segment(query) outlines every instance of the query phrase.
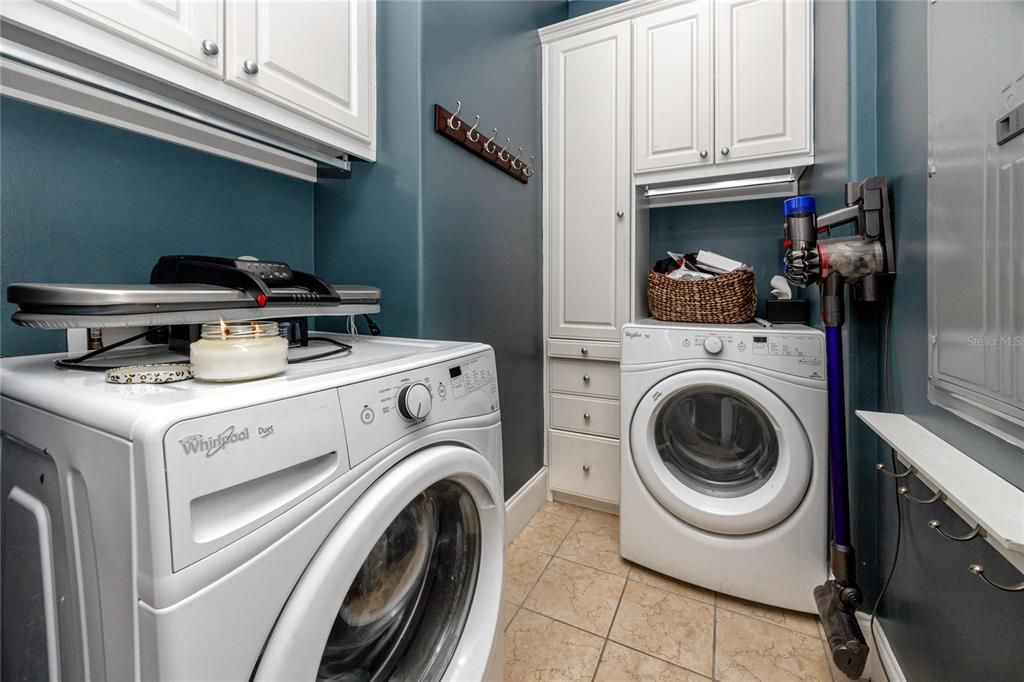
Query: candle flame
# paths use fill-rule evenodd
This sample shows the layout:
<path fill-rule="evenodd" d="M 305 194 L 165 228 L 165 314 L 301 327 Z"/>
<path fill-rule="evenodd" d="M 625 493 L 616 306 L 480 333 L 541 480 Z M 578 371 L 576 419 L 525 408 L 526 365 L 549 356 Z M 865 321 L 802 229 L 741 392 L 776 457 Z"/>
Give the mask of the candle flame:
<path fill-rule="evenodd" d="M 228 338 L 229 334 L 228 326 L 221 316 L 219 320 L 221 334 L 222 338 L 226 340 Z"/>

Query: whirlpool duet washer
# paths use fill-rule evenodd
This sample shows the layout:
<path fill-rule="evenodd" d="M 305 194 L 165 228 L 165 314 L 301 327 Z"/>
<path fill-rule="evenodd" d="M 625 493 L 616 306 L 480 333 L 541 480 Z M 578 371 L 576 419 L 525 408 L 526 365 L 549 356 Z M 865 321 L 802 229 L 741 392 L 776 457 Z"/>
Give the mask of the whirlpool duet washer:
<path fill-rule="evenodd" d="M 505 532 L 501 471 L 500 415 L 493 351 L 484 345 L 338 336 L 354 346 L 349 355 L 291 366 L 281 377 L 237 384 L 110 385 L 101 374 L 55 369 L 52 355 L 2 359 L 3 673 L 4 679 L 239 680 L 500 679 L 501 639 L 499 624 Z"/>
<path fill-rule="evenodd" d="M 620 518 L 621 554 L 632 561 L 696 585 L 758 602 L 814 613 L 813 587 L 826 579 L 827 463 L 826 393 L 823 333 L 797 324 L 766 328 L 754 323 L 728 326 L 686 325 L 650 321 L 623 326 L 621 372 L 622 437 Z"/>

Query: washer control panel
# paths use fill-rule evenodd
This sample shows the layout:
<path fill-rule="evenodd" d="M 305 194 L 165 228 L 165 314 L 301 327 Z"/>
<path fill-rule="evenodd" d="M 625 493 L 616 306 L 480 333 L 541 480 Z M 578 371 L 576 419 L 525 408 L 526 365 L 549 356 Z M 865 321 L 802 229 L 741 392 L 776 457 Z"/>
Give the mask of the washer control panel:
<path fill-rule="evenodd" d="M 734 326 L 637 324 L 623 326 L 622 365 L 653 363 L 674 360 L 711 359 L 735 362 L 817 380 L 825 380 L 824 335 L 820 330 L 794 325 L 766 328 L 751 324 Z"/>
<path fill-rule="evenodd" d="M 443 363 L 338 388 L 348 442 L 350 463 L 353 467 L 391 443 L 420 428 L 453 419 L 489 414 L 499 409 L 497 380 L 493 354 L 485 352 Z"/>

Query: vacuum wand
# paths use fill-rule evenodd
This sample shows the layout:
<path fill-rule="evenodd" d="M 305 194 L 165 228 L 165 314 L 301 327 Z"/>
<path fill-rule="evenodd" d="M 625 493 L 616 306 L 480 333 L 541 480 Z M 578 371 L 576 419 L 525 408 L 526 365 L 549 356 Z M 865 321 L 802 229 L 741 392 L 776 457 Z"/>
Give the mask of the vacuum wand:
<path fill-rule="evenodd" d="M 819 284 L 826 343 L 829 460 L 832 507 L 832 540 L 830 546 L 830 564 L 833 578 L 814 588 L 814 597 L 836 666 L 850 678 L 858 678 L 866 665 L 868 647 L 857 623 L 855 613 L 863 598 L 856 582 L 856 559 L 851 537 L 842 336 L 845 311 L 845 288 L 849 283 L 861 301 L 876 301 L 880 294 L 881 284 L 895 275 L 888 191 L 885 177 L 876 176 L 846 186 L 846 207 L 818 217 L 814 196 L 798 196 L 784 202 L 786 278 L 799 288 Z M 845 223 L 857 223 L 857 235 L 850 237 L 820 240 L 819 235 Z"/>

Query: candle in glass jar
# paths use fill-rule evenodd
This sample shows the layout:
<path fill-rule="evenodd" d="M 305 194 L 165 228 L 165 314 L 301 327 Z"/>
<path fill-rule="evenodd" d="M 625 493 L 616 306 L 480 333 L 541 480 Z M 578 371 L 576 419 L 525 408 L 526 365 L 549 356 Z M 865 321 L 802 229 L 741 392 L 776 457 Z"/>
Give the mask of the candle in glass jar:
<path fill-rule="evenodd" d="M 278 335 L 278 325 L 274 322 L 254 322 L 226 323 L 222 322 L 203 324 L 201 338 L 190 345 L 190 360 L 194 377 L 201 380 L 217 382 L 241 381 L 272 376 L 283 372 L 287 366 L 288 341 Z"/>

